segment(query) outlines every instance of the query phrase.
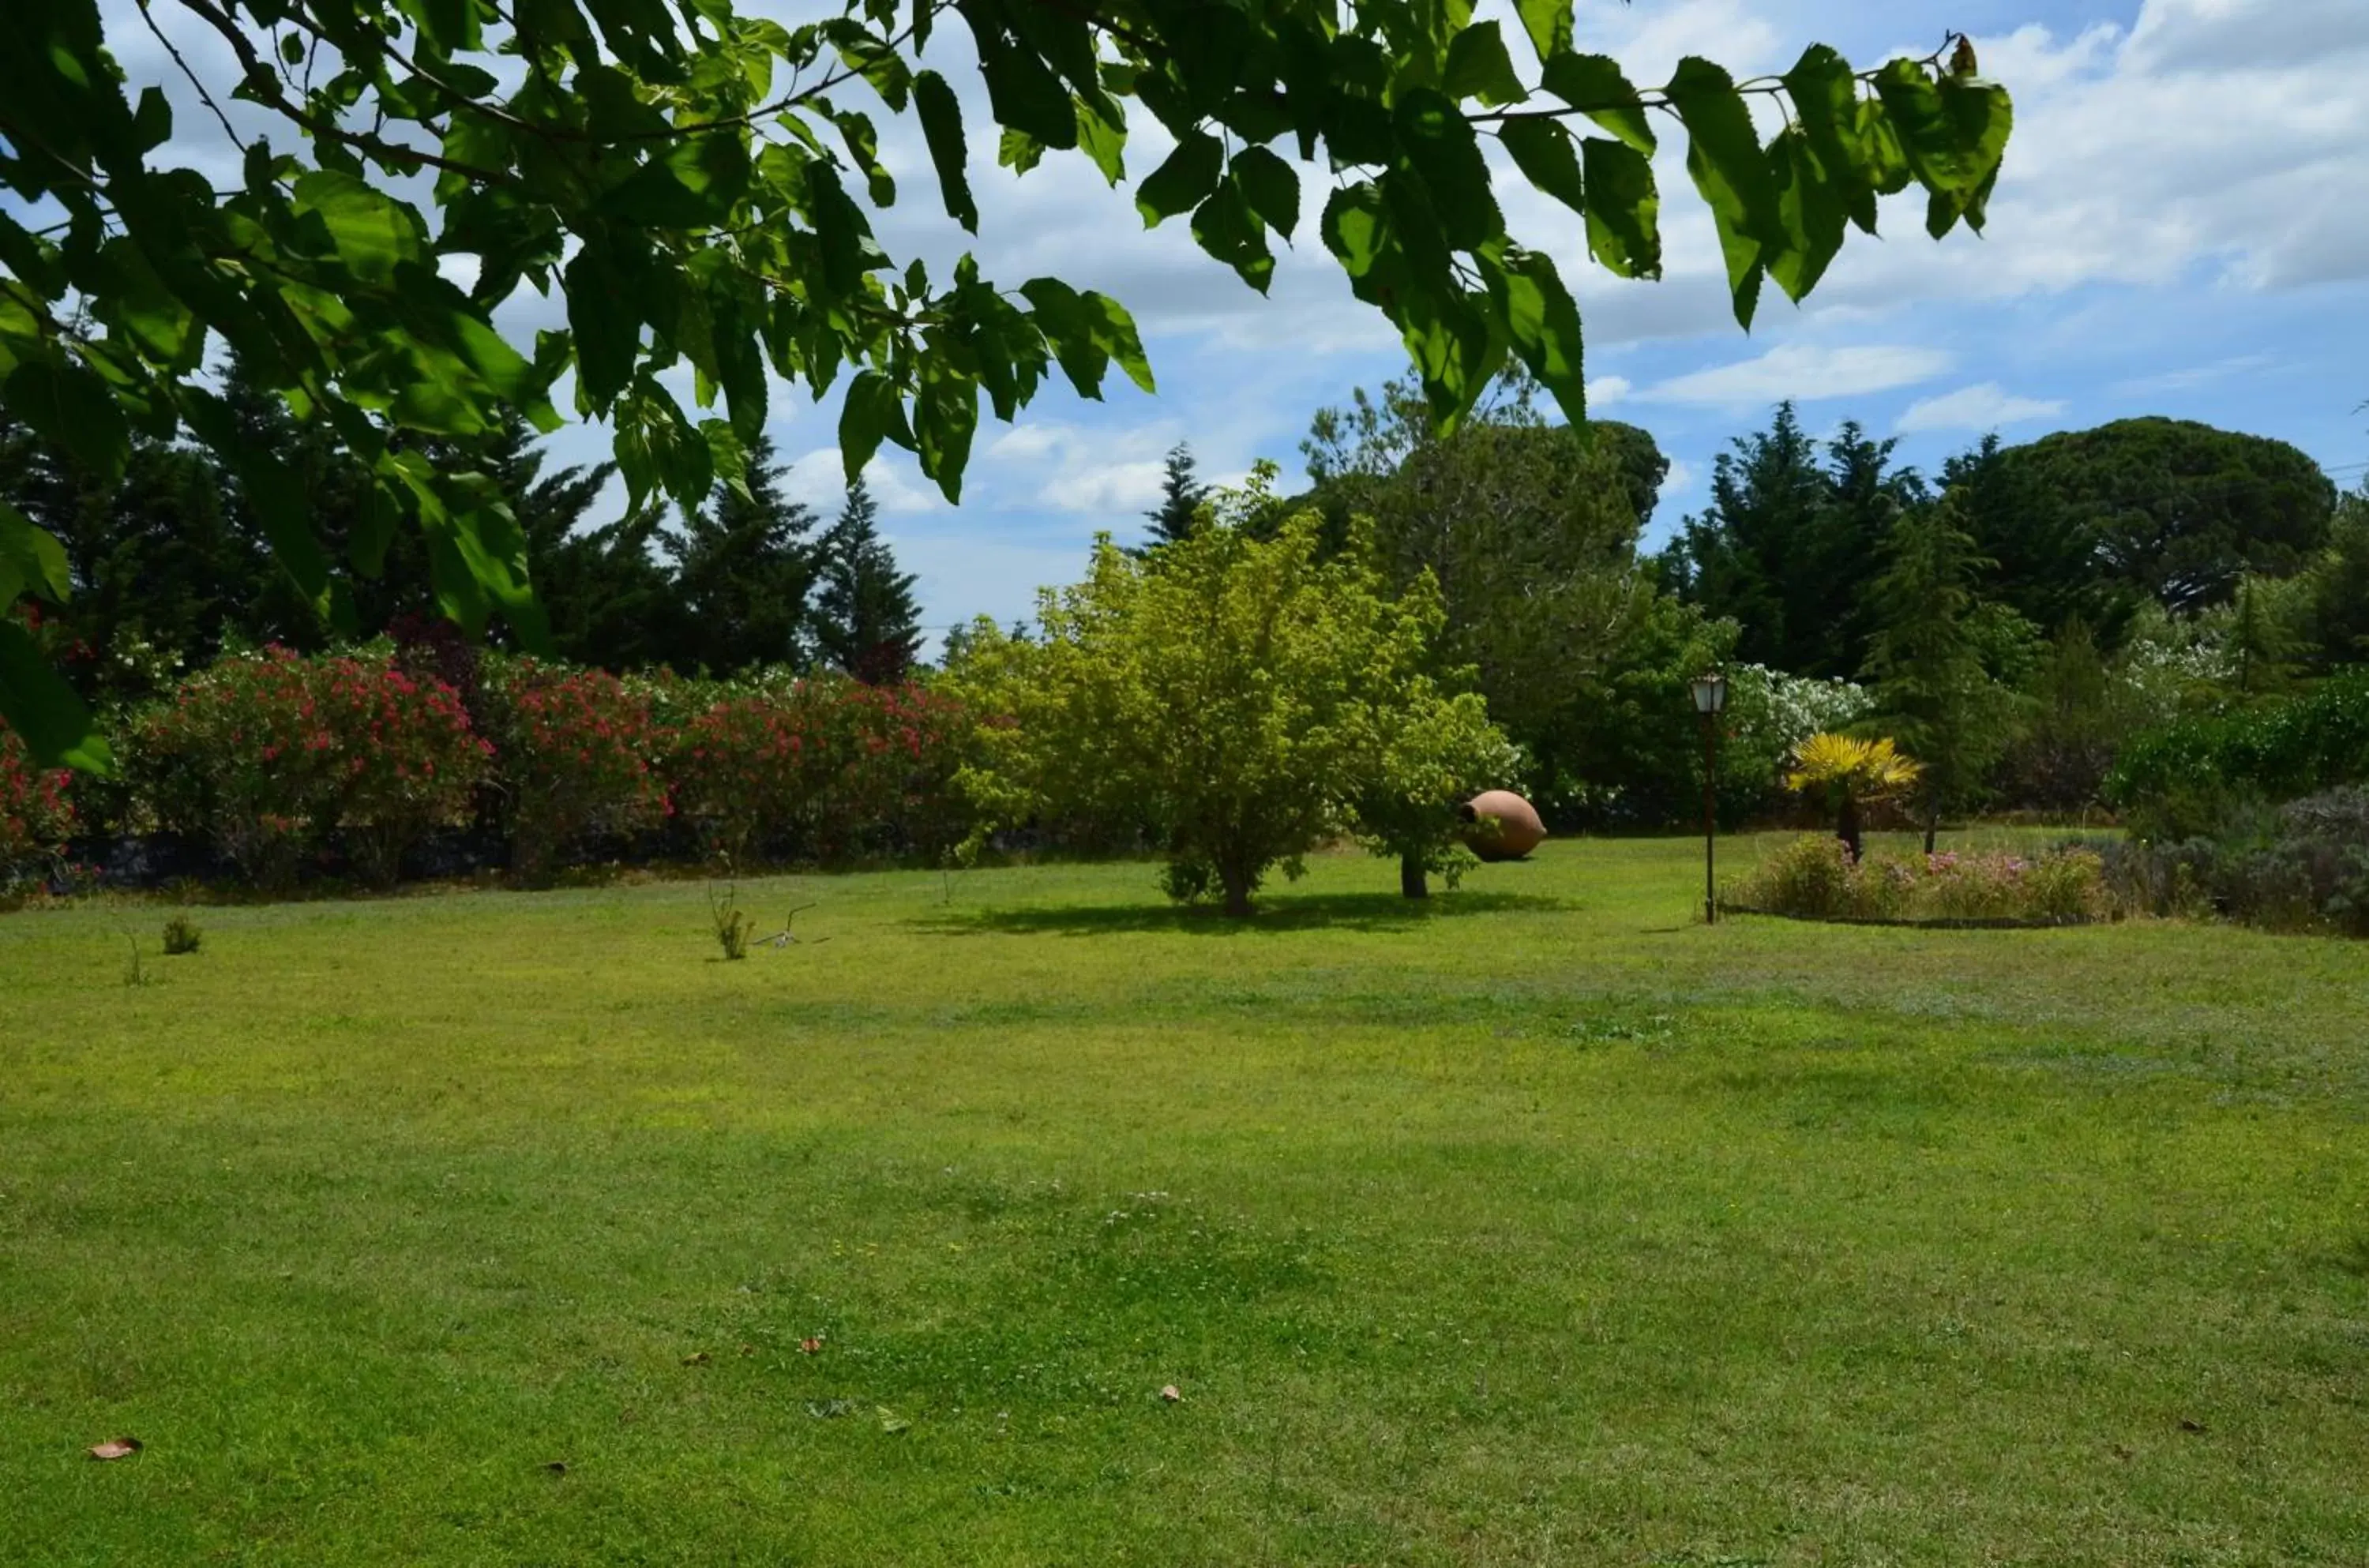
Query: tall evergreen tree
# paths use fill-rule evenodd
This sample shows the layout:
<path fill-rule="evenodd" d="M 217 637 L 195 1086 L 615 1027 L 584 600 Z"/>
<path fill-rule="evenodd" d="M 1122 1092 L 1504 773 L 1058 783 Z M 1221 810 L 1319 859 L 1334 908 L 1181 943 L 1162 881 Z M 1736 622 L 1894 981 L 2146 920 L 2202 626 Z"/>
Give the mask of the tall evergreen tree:
<path fill-rule="evenodd" d="M 684 643 L 671 659 L 683 671 L 702 668 L 721 676 L 771 664 L 803 665 L 809 654 L 805 638 L 818 560 L 812 512 L 783 493 L 784 466 L 769 436 L 760 436 L 746 452 L 746 494 L 719 483 L 707 506 L 685 513 L 681 528 L 666 533 L 663 544 L 676 564 L 675 579 L 689 623 Z"/>
<path fill-rule="evenodd" d="M 1166 453 L 1161 503 L 1144 514 L 1150 524 L 1145 549 L 1152 549 L 1187 538 L 1196 526 L 1200 509 L 1207 498 L 1208 486 L 1196 479 L 1196 463 L 1188 442 L 1180 441 Z"/>
<path fill-rule="evenodd" d="M 2015 698 L 2008 689 L 1994 680 L 1984 660 L 1976 586 L 1990 562 L 1978 555 L 1957 502 L 1948 499 L 1903 512 L 1892 527 L 1884 570 L 1871 586 L 1872 631 L 1863 674 L 1872 681 L 1877 711 L 1869 720 L 1923 766 L 1917 788 L 1925 820 L 1927 853 L 1933 851 L 1940 816 L 1974 803 L 1989 768 L 2005 750 Z"/>
<path fill-rule="evenodd" d="M 1858 673 L 1868 649 L 1867 587 L 1882 569 L 1888 535 L 1904 511 L 1923 502 L 1925 486 L 1915 470 L 1890 466 L 1895 442 L 1871 439 L 1856 423 L 1845 424 L 1821 452 L 1789 403 L 1779 406 L 1768 429 L 1739 440 L 1716 460 L 1711 508 L 1688 521 L 1665 556 L 1665 579 L 1714 617 L 1732 617 L 1744 628 L 1737 657 L 1799 674 L 1848 678 Z"/>
<path fill-rule="evenodd" d="M 814 626 L 822 657 L 838 669 L 869 684 L 891 684 L 904 679 L 911 669 L 922 639 L 912 589 L 917 578 L 898 571 L 892 549 L 876 532 L 877 506 L 860 475 L 849 492 L 841 516 L 823 539 Z"/>

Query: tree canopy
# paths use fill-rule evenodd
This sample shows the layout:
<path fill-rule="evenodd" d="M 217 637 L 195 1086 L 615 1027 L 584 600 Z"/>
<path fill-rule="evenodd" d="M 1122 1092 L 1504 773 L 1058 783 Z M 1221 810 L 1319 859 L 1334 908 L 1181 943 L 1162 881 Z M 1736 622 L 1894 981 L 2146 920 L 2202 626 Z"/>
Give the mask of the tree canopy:
<path fill-rule="evenodd" d="M 1457 803 L 1509 774 L 1516 758 L 1478 697 L 1436 680 L 1429 648 L 1443 622 L 1437 593 L 1427 577 L 1392 595 L 1356 550 L 1325 557 L 1317 514 L 1299 510 L 1265 539 L 1242 521 L 1259 509 L 1236 498 L 1207 525 L 1140 559 L 1101 539 L 1084 582 L 1041 595 L 1038 636 L 1011 638 L 982 621 L 949 660 L 950 687 L 985 721 L 968 784 L 988 817 L 1009 826 L 1035 819 L 1141 822 L 1170 858 L 1169 891 L 1183 898 L 1218 892 L 1230 914 L 1242 915 L 1271 868 L 1296 874 L 1299 857 L 1346 830 L 1402 861 L 1411 894 L 1457 827 Z"/>
<path fill-rule="evenodd" d="M 2085 546 L 2094 554 L 2102 578 L 2131 594 L 2152 597 L 2173 612 L 2194 612 L 2230 601 L 2246 572 L 2291 575 L 2326 544 L 2337 498 L 2336 488 L 2310 456 L 2286 442 L 2185 420 L 2149 416 L 2050 436 L 1996 454 L 2002 501 L 1977 512 L 1975 538 L 2004 563 L 2054 557 Z"/>
<path fill-rule="evenodd" d="M 1627 278 L 1659 273 L 1658 196 L 1649 158 L 1666 126 L 1685 134 L 1689 177 L 1711 207 L 1737 318 L 1748 324 L 1767 280 L 1796 299 L 1816 283 L 1853 225 L 1874 233 L 1880 195 L 1922 188 L 1928 234 L 1981 225 L 2012 122 L 2006 90 L 1978 78 L 1970 46 L 1860 71 L 1817 45 L 1782 76 L 1748 82 L 1691 56 L 1660 86 L 1638 88 L 1611 59 L 1577 49 L 1572 0 L 1524 0 L 1516 11 L 1536 67 L 1517 69 L 1502 24 L 1462 1 L 1284 0 L 1251 8 L 1200 0 L 868 0 L 796 28 L 699 0 L 163 0 L 136 11 L 239 154 L 229 180 L 174 162 L 175 112 L 161 84 L 128 81 L 109 32 L 135 21 L 92 0 L 15 0 L 0 66 L 0 173 L 18 205 L 0 216 L 0 402 L 106 478 L 122 471 L 135 434 L 187 432 L 234 466 L 298 593 L 334 621 L 349 600 L 283 453 L 247 442 L 206 368 L 225 346 L 301 420 L 335 429 L 363 480 L 347 560 L 366 575 L 403 525 L 422 539 L 441 610 L 472 629 L 497 614 L 542 640 L 521 528 L 477 466 L 431 461 L 422 442 L 485 438 L 514 409 L 545 430 L 561 421 L 556 396 L 612 428 L 617 465 L 637 502 L 662 489 L 686 509 L 742 476 L 742 448 L 762 427 L 774 377 L 810 397 L 841 388 L 841 445 L 851 478 L 889 441 L 955 498 L 983 402 L 1008 421 L 1057 368 L 1082 395 L 1097 396 L 1112 365 L 1148 389 L 1152 372 L 1122 304 L 1047 276 L 1000 288 L 966 254 L 944 273 L 885 249 L 873 218 L 898 200 L 873 110 L 918 121 L 949 219 L 978 228 L 967 148 L 983 118 L 1003 164 L 1024 172 L 1053 153 L 1083 155 L 1153 223 L 1184 216 L 1198 246 L 1263 291 L 1273 270 L 1272 238 L 1313 230 L 1362 298 L 1401 330 L 1436 422 L 1450 427 L 1509 358 L 1526 364 L 1575 420 L 1585 412 L 1580 316 L 1554 261 L 1509 233 L 1482 139 L 1496 138 L 1523 179 L 1574 209 L 1596 262 Z M 102 766 L 104 747 L 14 620 L 0 624 L 0 709 L 40 753 Z M 63 553 L 14 511 L 0 512 L 0 601 L 68 591 Z M 566 325 L 515 346 L 493 327 L 494 309 L 527 288 L 564 300 Z M 1173 150 L 1131 179 L 1127 140 L 1148 120 Z M 1749 109 L 1751 96 L 1780 100 L 1784 128 L 1764 141 Z M 181 52 L 165 24 L 207 37 L 208 52 Z M 243 135 L 223 104 L 269 126 Z M 978 72 L 986 110 L 956 87 Z M 1319 208 L 1299 170 L 1332 185 Z"/>

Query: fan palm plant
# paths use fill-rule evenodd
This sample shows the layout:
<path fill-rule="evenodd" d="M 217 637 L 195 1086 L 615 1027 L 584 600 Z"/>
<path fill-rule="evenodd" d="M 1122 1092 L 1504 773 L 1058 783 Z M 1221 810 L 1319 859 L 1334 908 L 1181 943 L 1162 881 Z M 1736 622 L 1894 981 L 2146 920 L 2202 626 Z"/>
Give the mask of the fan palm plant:
<path fill-rule="evenodd" d="M 1893 798 L 1914 785 L 1923 772 L 1921 765 L 1900 752 L 1890 738 L 1861 739 L 1833 733 L 1821 733 L 1805 739 L 1796 748 L 1785 781 L 1789 788 L 1803 793 L 1817 792 L 1825 795 L 1837 812 L 1837 834 L 1856 862 L 1861 853 L 1860 807 Z"/>

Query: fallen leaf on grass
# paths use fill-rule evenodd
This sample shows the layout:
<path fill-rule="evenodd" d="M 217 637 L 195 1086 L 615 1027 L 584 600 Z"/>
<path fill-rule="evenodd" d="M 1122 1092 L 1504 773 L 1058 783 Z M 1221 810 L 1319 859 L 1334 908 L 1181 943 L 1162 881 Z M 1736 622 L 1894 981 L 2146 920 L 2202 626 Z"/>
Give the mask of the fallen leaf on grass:
<path fill-rule="evenodd" d="M 910 1429 L 910 1422 L 887 1407 L 876 1407 L 883 1432 L 893 1434 L 900 1434 Z"/>
<path fill-rule="evenodd" d="M 2182 1417 L 2178 1425 L 2182 1431 L 2201 1435 L 2208 1430 L 2204 1425 L 2192 1418 Z"/>
<path fill-rule="evenodd" d="M 91 1447 L 87 1451 L 89 1458 L 97 1460 L 116 1460 L 141 1451 L 143 1446 L 138 1437 L 127 1436 L 108 1440 Z"/>
<path fill-rule="evenodd" d="M 1159 1395 L 1165 1402 L 1180 1402 L 1183 1396 L 1178 1387 L 1173 1383 L 1162 1387 Z"/>
<path fill-rule="evenodd" d="M 819 1353 L 823 1342 L 820 1335 L 804 1338 L 800 1343 L 798 1348 L 802 1354 L 812 1355 Z"/>
<path fill-rule="evenodd" d="M 707 1364 L 710 1358 L 708 1352 L 701 1351 L 682 1357 L 681 1365 L 688 1367 Z"/>
<path fill-rule="evenodd" d="M 569 1468 L 567 1461 L 555 1459 L 545 1463 L 541 1467 L 554 1475 L 565 1475 Z"/>

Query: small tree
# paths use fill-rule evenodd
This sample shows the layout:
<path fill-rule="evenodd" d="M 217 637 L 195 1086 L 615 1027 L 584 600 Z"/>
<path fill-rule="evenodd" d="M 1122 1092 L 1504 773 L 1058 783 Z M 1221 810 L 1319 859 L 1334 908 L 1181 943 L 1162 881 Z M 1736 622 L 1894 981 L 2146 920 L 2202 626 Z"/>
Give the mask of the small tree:
<path fill-rule="evenodd" d="M 898 571 L 893 550 L 876 532 L 877 507 L 860 475 L 849 488 L 842 513 L 822 542 L 819 585 L 816 606 L 816 637 L 824 658 L 844 672 L 871 685 L 896 684 L 909 674 L 921 641 L 914 575 Z"/>
<path fill-rule="evenodd" d="M 966 772 L 967 787 L 993 818 L 1142 822 L 1167 851 L 1172 895 L 1219 891 L 1229 914 L 1248 915 L 1255 889 L 1277 864 L 1296 875 L 1299 857 L 1338 832 L 1358 830 L 1383 852 L 1429 861 L 1453 829 L 1454 787 L 1466 781 L 1455 753 L 1493 734 L 1471 700 L 1446 699 L 1424 674 L 1429 643 L 1442 622 L 1437 594 L 1426 585 L 1392 600 L 1357 557 L 1320 558 L 1318 516 L 1302 512 L 1264 541 L 1245 522 L 1266 510 L 1265 475 L 1242 495 L 1225 498 L 1209 525 L 1161 550 L 1156 567 L 1100 541 L 1086 581 L 1040 598 L 1041 637 L 1022 642 L 981 623 L 950 673 L 953 687 L 983 720 L 978 738 L 982 761 Z"/>
<path fill-rule="evenodd" d="M 1989 770 L 2007 750 L 2019 699 L 1985 665 L 1984 618 L 1994 608 L 1979 604 L 1974 589 L 1979 574 L 1991 566 L 1962 526 L 1956 502 L 1947 497 L 1940 503 L 1904 513 L 1892 527 L 1887 567 L 1871 587 L 1872 635 L 1864 672 L 1873 682 L 1876 724 L 1900 738 L 1923 762 L 1917 789 L 1927 853 L 1932 853 L 1941 813 L 1975 803 Z"/>
<path fill-rule="evenodd" d="M 1188 537 L 1196 529 L 1201 510 L 1209 497 L 1209 487 L 1196 478 L 1196 463 L 1189 443 L 1179 441 L 1165 456 L 1161 504 L 1144 514 L 1150 525 L 1146 545 L 1132 553 L 1141 555 Z"/>
<path fill-rule="evenodd" d="M 1452 887 L 1475 858 L 1459 839 L 1460 804 L 1481 789 L 1516 777 L 1522 761 L 1519 751 L 1490 718 L 1483 699 L 1472 692 L 1446 696 L 1428 681 L 1418 680 L 1410 686 L 1404 704 L 1387 715 L 1388 726 L 1376 749 L 1379 764 L 1355 807 L 1357 835 L 1376 854 L 1399 859 L 1402 895 L 1412 898 L 1428 898 L 1428 875 L 1439 872 Z"/>
<path fill-rule="evenodd" d="M 1916 784 L 1922 771 L 1918 763 L 1901 754 L 1890 738 L 1864 739 L 1824 732 L 1807 739 L 1798 747 L 1785 783 L 1795 791 L 1824 795 L 1837 814 L 1837 835 L 1856 862 L 1862 853 L 1860 807 L 1894 797 Z"/>

